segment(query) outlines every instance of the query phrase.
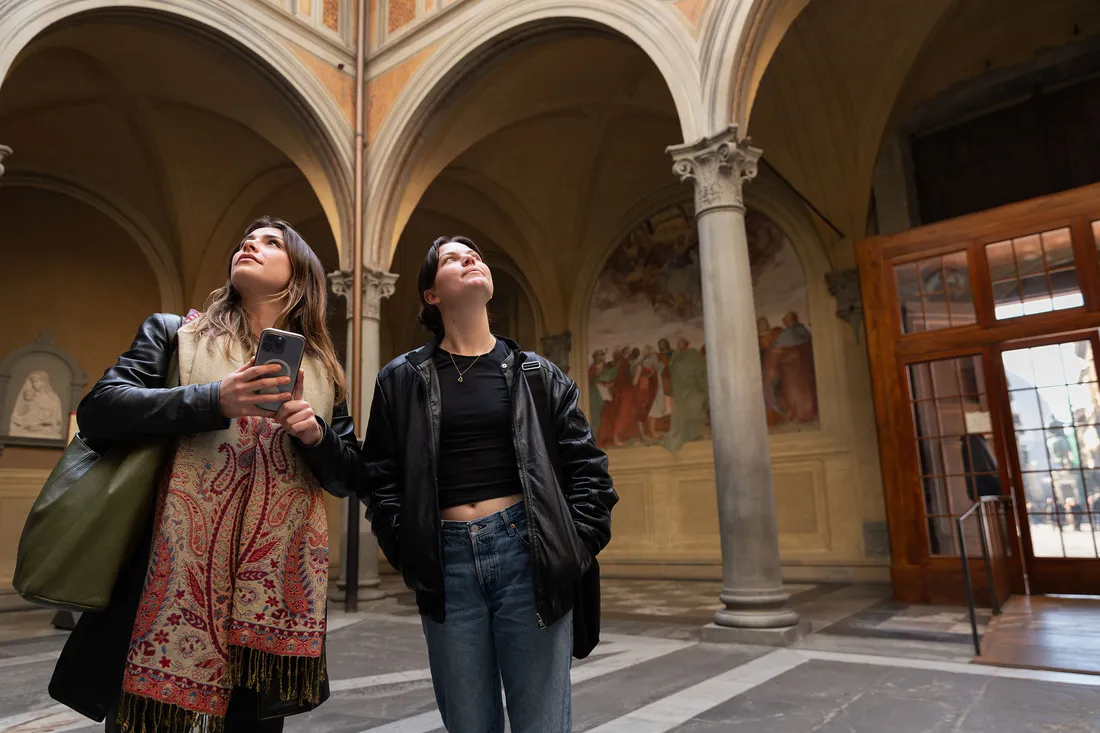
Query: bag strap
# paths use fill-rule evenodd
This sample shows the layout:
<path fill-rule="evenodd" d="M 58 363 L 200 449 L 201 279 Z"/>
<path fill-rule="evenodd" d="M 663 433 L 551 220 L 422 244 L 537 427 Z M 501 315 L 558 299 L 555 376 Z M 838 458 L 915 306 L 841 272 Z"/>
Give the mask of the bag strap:
<path fill-rule="evenodd" d="M 165 388 L 173 388 L 181 386 L 181 382 L 178 357 L 179 349 L 179 331 L 188 320 L 174 314 L 169 316 L 170 322 L 168 326 L 171 334 L 168 347 L 170 351 L 170 358 L 164 384 Z"/>
<path fill-rule="evenodd" d="M 532 356 L 521 364 L 521 369 L 534 399 L 537 414 L 547 453 L 552 465 L 559 476 L 559 483 L 564 493 L 564 485 L 561 481 L 561 467 L 558 459 L 556 435 L 552 418 L 549 391 L 546 384 L 545 371 L 540 361 Z"/>
<path fill-rule="evenodd" d="M 171 346 L 172 352 L 168 366 L 168 369 L 165 381 L 165 388 L 173 388 L 181 386 L 178 358 L 178 339 L 174 338 Z"/>

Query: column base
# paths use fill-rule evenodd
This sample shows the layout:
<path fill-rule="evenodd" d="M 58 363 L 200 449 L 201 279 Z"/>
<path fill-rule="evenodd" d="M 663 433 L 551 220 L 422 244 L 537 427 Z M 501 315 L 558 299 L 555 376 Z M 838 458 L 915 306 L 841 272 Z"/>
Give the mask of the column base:
<path fill-rule="evenodd" d="M 787 605 L 790 595 L 779 585 L 773 588 L 757 589 L 735 589 L 724 588 L 718 597 L 726 607 L 715 613 L 714 622 L 717 626 L 753 629 L 770 629 L 794 627 L 799 623 L 799 615 Z"/>
<path fill-rule="evenodd" d="M 711 623 L 702 627 L 701 634 L 701 641 L 709 643 L 728 643 L 763 646 L 785 647 L 790 645 L 812 632 L 810 621 L 801 620 L 791 626 L 776 628 L 756 628 L 721 626 L 715 623 Z"/>
<path fill-rule="evenodd" d="M 380 588 L 381 581 L 377 580 L 369 583 L 361 581 L 358 590 L 358 601 L 363 602 L 381 600 L 387 597 L 387 593 Z M 327 596 L 330 601 L 341 602 L 345 601 L 347 596 L 346 589 L 346 583 L 342 580 L 330 581 Z"/>

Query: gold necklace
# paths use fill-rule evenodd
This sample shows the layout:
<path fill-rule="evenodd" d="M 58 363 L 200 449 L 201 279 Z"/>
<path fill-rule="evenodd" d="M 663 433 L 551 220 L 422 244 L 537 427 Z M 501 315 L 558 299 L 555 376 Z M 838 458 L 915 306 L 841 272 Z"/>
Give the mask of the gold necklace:
<path fill-rule="evenodd" d="M 452 363 L 459 375 L 457 381 L 461 384 L 464 380 L 464 374 L 468 372 L 476 363 L 480 358 L 481 355 L 478 355 L 465 370 L 461 370 L 458 368 L 453 355 L 448 352 L 451 359 Z"/>
<path fill-rule="evenodd" d="M 493 347 L 487 352 L 478 355 L 465 370 L 460 370 L 457 365 L 454 359 L 454 355 L 450 352 L 447 352 L 451 360 L 454 367 L 459 375 L 457 381 L 461 384 L 464 380 L 464 374 L 470 370 L 485 353 L 491 353 L 496 346 L 496 340 L 494 339 Z"/>

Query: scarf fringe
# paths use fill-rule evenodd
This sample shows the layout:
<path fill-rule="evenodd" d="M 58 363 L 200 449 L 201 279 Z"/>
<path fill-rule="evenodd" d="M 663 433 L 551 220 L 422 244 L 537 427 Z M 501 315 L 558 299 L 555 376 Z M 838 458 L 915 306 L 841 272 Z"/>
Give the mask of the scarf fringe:
<path fill-rule="evenodd" d="M 225 733 L 225 716 L 216 716 L 188 710 L 177 705 L 122 691 L 119 702 L 119 710 L 116 722 L 123 733 Z"/>
<path fill-rule="evenodd" d="M 326 662 L 324 649 L 319 657 L 309 657 L 278 655 L 245 647 L 233 646 L 231 650 L 231 663 L 236 685 L 267 695 L 277 686 L 279 697 L 284 702 L 293 701 L 300 705 L 310 704 L 315 705 L 320 703 L 322 682 L 326 679 Z"/>
<path fill-rule="evenodd" d="M 299 706 L 320 704 L 322 682 L 327 678 L 324 648 L 320 657 L 309 657 L 277 655 L 244 647 L 233 646 L 231 650 L 231 675 L 236 687 L 243 687 L 267 696 L 277 687 L 280 699 L 284 702 L 295 701 Z M 169 703 L 123 691 L 120 696 L 117 723 L 123 733 L 225 733 L 226 720 L 224 716 L 197 712 Z"/>

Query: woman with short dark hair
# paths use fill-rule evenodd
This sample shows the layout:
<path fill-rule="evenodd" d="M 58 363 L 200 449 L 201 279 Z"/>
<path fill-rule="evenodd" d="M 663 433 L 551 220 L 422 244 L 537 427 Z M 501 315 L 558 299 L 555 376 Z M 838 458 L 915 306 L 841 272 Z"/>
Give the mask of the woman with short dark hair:
<path fill-rule="evenodd" d="M 604 453 L 597 448 L 578 404 L 577 386 L 552 363 L 491 332 L 487 305 L 493 294 L 492 274 L 475 242 L 465 237 L 444 237 L 431 245 L 419 274 L 420 323 L 435 336 L 429 345 L 391 361 L 378 375 L 364 447 L 371 524 L 385 555 L 415 592 L 427 643 L 435 694 L 445 727 L 452 733 L 504 732 L 505 720 L 500 691 L 502 681 L 512 733 L 567 733 L 571 730 L 570 671 L 573 642 L 572 612 L 575 585 L 610 538 L 610 511 L 617 500 Z M 529 379 L 541 379 L 543 406 L 536 405 Z M 546 435 L 540 427 L 540 414 L 547 415 L 553 435 Z"/>

